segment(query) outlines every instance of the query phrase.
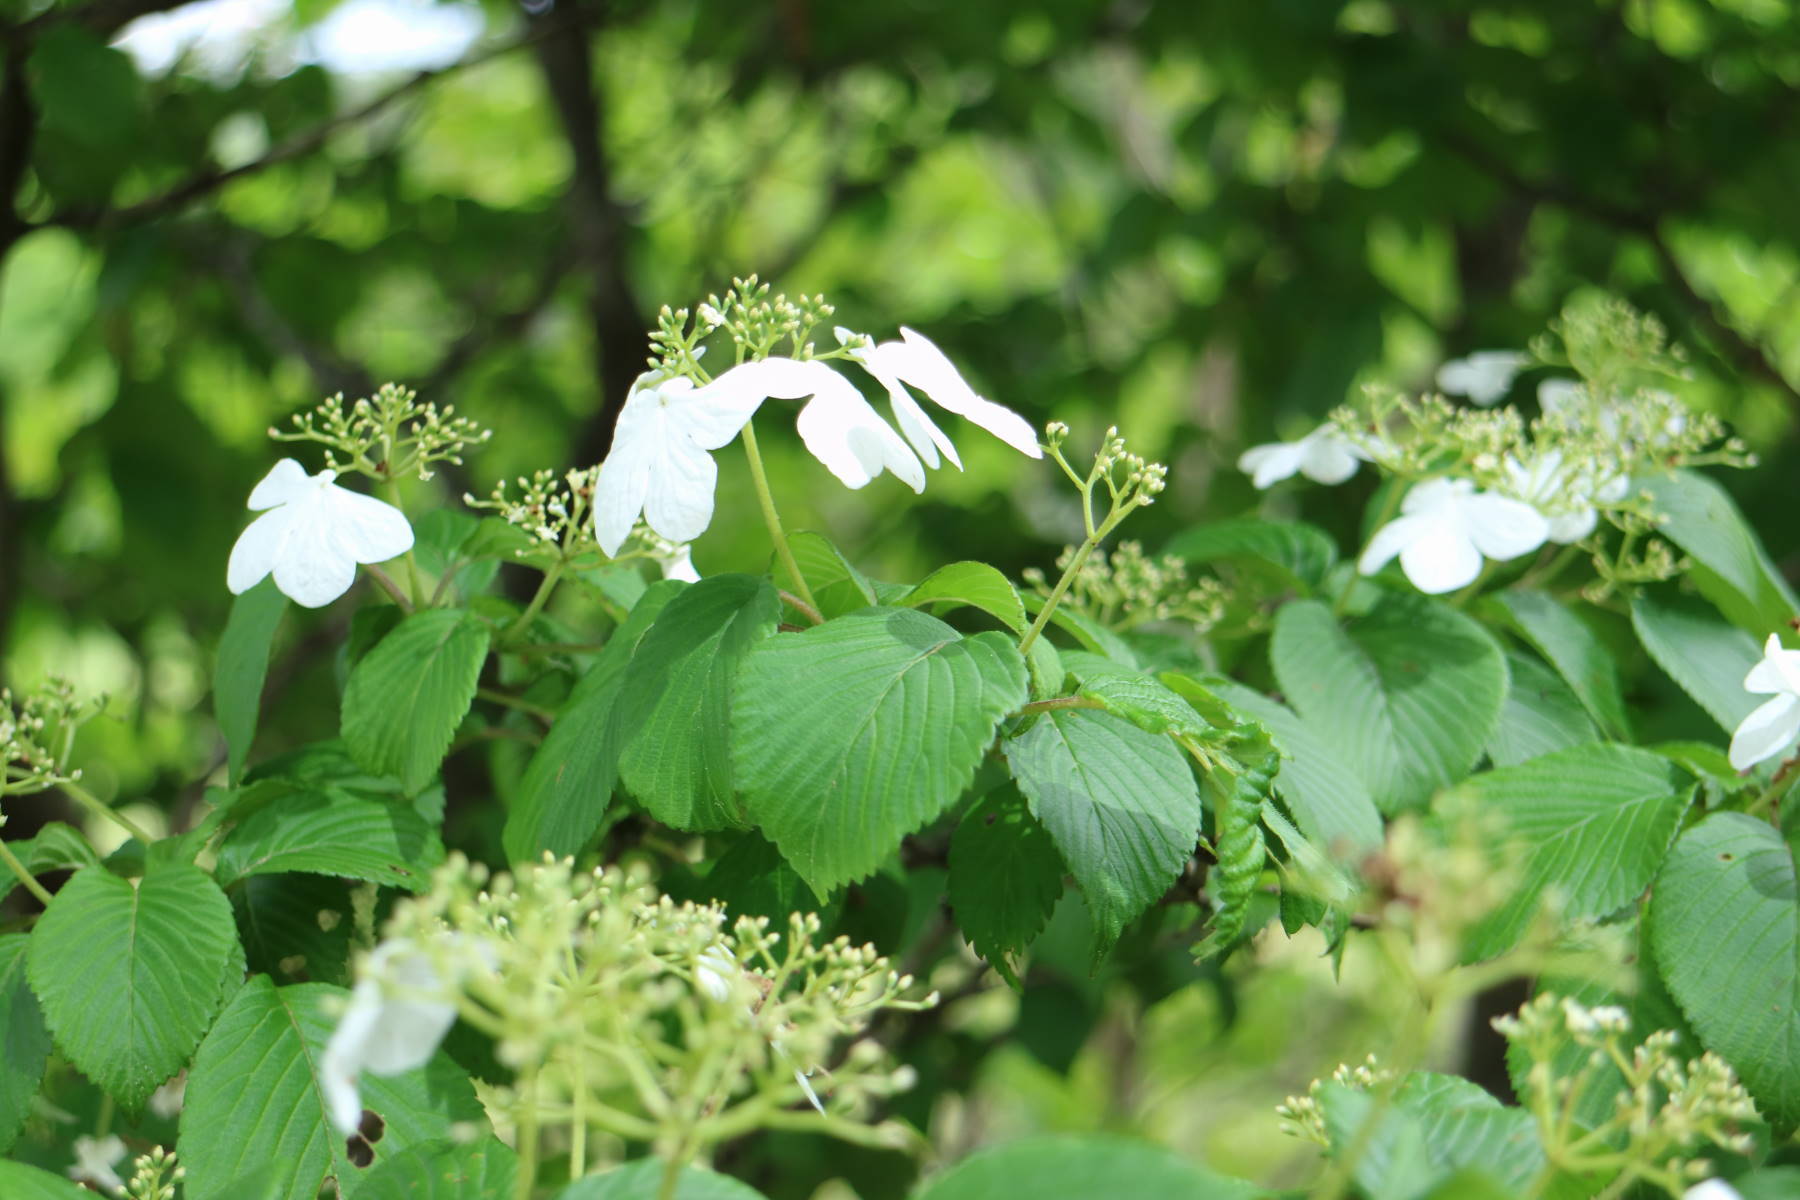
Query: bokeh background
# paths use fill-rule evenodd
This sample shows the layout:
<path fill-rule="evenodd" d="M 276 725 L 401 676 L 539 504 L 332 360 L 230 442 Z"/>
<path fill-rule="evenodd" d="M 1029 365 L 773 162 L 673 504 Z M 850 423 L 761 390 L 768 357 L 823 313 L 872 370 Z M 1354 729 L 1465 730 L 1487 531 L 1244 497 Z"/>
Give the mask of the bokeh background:
<path fill-rule="evenodd" d="M 983 0 L 545 0 L 541 2 L 0 0 L 0 677 L 24 685 L 56 671 L 111 699 L 80 748 L 90 787 L 154 820 L 183 820 L 223 755 L 205 691 L 228 601 L 223 571 L 249 489 L 281 452 L 263 431 L 325 395 L 398 380 L 499 430 L 490 447 L 411 495 L 414 516 L 522 473 L 598 462 L 658 307 L 689 305 L 753 271 L 785 292 L 826 293 L 845 324 L 886 338 L 905 323 L 938 340 L 986 395 L 1092 440 L 1110 423 L 1172 469 L 1172 487 L 1132 530 L 1153 550 L 1181 527 L 1254 509 L 1304 515 L 1350 537 L 1368 484 L 1258 497 L 1231 465 L 1248 444 L 1303 432 L 1368 381 L 1425 388 L 1442 360 L 1475 349 L 1522 347 L 1570 297 L 1605 288 L 1660 316 L 1693 354 L 1686 398 L 1729 419 L 1766 464 L 1726 480 L 1791 575 L 1796 556 L 1793 417 L 1800 363 L 1800 23 L 1789 0 L 1059 0 L 1036 4 Z M 1073 949 L 1067 984 L 988 997 L 943 1016 L 951 1034 L 992 1049 L 957 1066 L 975 1099 L 929 1114 L 944 1156 L 1008 1130 L 1123 1127 L 1195 1148 L 1221 1167 L 1268 1178 L 1289 1155 L 1264 1105 L 1356 1049 L 1357 1012 L 1319 1017 L 1309 947 L 1265 949 L 1292 967 L 1164 1002 L 1179 977 L 1089 977 Z M 1056 474 L 953 422 L 968 470 L 938 472 L 920 498 L 888 478 L 848 493 L 802 452 L 791 428 L 767 419 L 761 432 L 789 526 L 824 530 L 876 576 L 906 580 L 953 556 L 1048 567 L 1076 517 Z M 331 735 L 346 610 L 291 621 L 272 669 L 265 748 Z M 718 519 L 694 552 L 702 570 L 761 569 L 768 553 L 740 457 L 724 454 Z M 906 1182 L 891 1166 L 862 1169 L 864 1195 Z M 1529 410 L 1538 371 L 1515 389 Z"/>

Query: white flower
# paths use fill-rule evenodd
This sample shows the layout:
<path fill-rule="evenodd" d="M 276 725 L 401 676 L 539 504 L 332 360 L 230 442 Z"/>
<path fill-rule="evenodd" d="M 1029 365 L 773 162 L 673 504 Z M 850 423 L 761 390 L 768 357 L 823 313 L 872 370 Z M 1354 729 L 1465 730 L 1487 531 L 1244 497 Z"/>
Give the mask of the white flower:
<path fill-rule="evenodd" d="M 1752 667 L 1744 681 L 1745 690 L 1757 694 L 1769 694 L 1773 697 L 1746 716 L 1734 732 L 1729 751 L 1730 764 L 1740 772 L 1781 752 L 1800 734 L 1800 651 L 1784 649 L 1777 635 L 1770 634 L 1765 644 L 1763 659 Z"/>
<path fill-rule="evenodd" d="M 1684 1192 L 1682 1200 L 1743 1200 L 1741 1193 L 1721 1179 L 1714 1178 L 1697 1183 Z"/>
<path fill-rule="evenodd" d="M 939 452 L 960 469 L 962 465 L 953 444 L 907 390 L 907 384 L 917 388 L 941 408 L 968 419 L 1031 458 L 1043 457 L 1034 428 L 1014 411 L 977 395 L 942 351 L 926 337 L 909 328 L 901 327 L 901 340 L 858 346 L 849 354 L 886 388 L 898 427 L 928 467 L 939 467 Z M 839 326 L 834 331 L 841 345 L 848 344 L 861 336 Z"/>
<path fill-rule="evenodd" d="M 692 561 L 690 545 L 685 543 L 671 544 L 667 552 L 652 555 L 653 560 L 658 563 L 664 579 L 670 579 L 688 582 L 699 582 L 701 577 Z"/>
<path fill-rule="evenodd" d="M 1296 442 L 1279 442 L 1260 445 L 1243 452 L 1237 463 L 1239 470 L 1252 475 L 1253 485 L 1261 491 L 1297 472 L 1318 483 L 1334 485 L 1349 479 L 1357 469 L 1359 460 L 1367 459 L 1364 452 L 1346 438 L 1334 424 L 1325 423 Z"/>
<path fill-rule="evenodd" d="M 1549 378 L 1540 382 L 1538 389 L 1538 400 L 1544 415 L 1555 415 L 1566 412 L 1572 413 L 1585 403 L 1585 387 L 1580 381 L 1563 378 Z"/>
<path fill-rule="evenodd" d="M 187 1074 L 183 1071 L 159 1087 L 149 1098 L 148 1106 L 155 1115 L 164 1119 L 173 1119 L 181 1113 L 184 1103 Z"/>
<path fill-rule="evenodd" d="M 1463 358 L 1449 361 L 1441 366 L 1436 377 L 1437 386 L 1443 393 L 1467 397 L 1474 404 L 1485 407 L 1494 405 L 1505 396 L 1517 374 L 1529 360 L 1529 355 L 1515 351 L 1477 351 Z"/>
<path fill-rule="evenodd" d="M 1513 558 L 1539 548 L 1549 535 L 1549 521 L 1528 503 L 1495 494 L 1478 492 L 1469 480 L 1438 478 L 1414 486 L 1403 499 L 1400 516 L 1377 531 L 1358 562 L 1360 573 L 1373 574 L 1398 555 L 1407 578 L 1424 593 L 1437 594 L 1453 591 L 1472 583 L 1480 574 L 1483 556 L 1499 560 Z"/>
<path fill-rule="evenodd" d="M 494 965 L 491 949 L 474 942 L 471 960 L 451 968 L 449 979 L 441 972 L 440 960 L 407 938 L 385 941 L 372 952 L 321 1058 L 319 1075 L 331 1123 L 346 1135 L 358 1127 L 363 1113 L 357 1077 L 364 1071 L 377 1075 L 393 1075 L 426 1065 L 457 1018 L 455 994 L 461 983 L 460 974 L 474 969 L 477 961 L 492 969 Z M 439 948 L 454 951 L 461 939 L 446 938 Z"/>
<path fill-rule="evenodd" d="M 728 390 L 695 387 L 692 380 L 681 376 L 669 378 L 655 371 L 640 375 L 629 392 L 615 428 L 612 447 L 600 470 L 594 499 L 596 541 L 609 556 L 616 555 L 641 513 L 652 530 L 675 543 L 690 542 L 707 529 L 713 510 L 718 467 L 709 452 L 727 445 L 751 418 L 762 398 Z"/>
<path fill-rule="evenodd" d="M 1589 535 L 1598 523 L 1595 502 L 1614 503 L 1623 498 L 1629 489 L 1628 478 L 1616 472 L 1598 485 L 1592 484 L 1593 468 L 1565 464 L 1561 451 L 1549 450 L 1522 461 L 1509 455 L 1503 462 L 1509 479 L 1509 494 L 1539 510 L 1549 521 L 1549 540 L 1562 544 L 1571 544 Z"/>
<path fill-rule="evenodd" d="M 234 594 L 245 592 L 272 572 L 278 588 L 297 603 L 310 608 L 322 607 L 341 596 L 354 582 L 356 564 L 380 563 L 410 551 L 414 535 L 404 515 L 391 505 L 335 485 L 336 473 L 328 469 L 310 477 L 294 459 L 284 458 L 254 487 L 246 506 L 255 511 L 267 510 L 244 530 L 233 547 L 228 564 L 227 585 Z"/>
<path fill-rule="evenodd" d="M 113 1168 L 113 1164 L 125 1157 L 128 1148 L 117 1134 L 98 1139 L 87 1136 L 77 1136 L 72 1147 L 77 1161 L 65 1171 L 68 1177 L 77 1182 L 90 1184 L 104 1191 L 122 1194 L 126 1185 Z"/>

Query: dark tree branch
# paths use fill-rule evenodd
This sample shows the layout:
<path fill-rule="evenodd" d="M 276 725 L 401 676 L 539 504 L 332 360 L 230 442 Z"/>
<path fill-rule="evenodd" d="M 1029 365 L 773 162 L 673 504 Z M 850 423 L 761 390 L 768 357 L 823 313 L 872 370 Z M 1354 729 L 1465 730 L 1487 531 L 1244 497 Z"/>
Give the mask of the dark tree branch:
<path fill-rule="evenodd" d="M 600 402 L 598 411 L 576 437 L 576 464 L 589 464 L 602 460 L 610 447 L 614 425 L 627 393 L 646 357 L 646 323 L 627 276 L 625 257 L 628 224 L 625 212 L 612 196 L 610 166 L 605 148 L 603 107 L 592 73 L 590 38 L 602 15 L 579 0 L 565 0 L 556 11 L 565 15 L 571 27 L 562 37 L 542 37 L 533 44 L 552 104 L 571 148 L 574 166 L 565 200 L 576 267 L 589 278 L 588 304 L 593 334 Z"/>

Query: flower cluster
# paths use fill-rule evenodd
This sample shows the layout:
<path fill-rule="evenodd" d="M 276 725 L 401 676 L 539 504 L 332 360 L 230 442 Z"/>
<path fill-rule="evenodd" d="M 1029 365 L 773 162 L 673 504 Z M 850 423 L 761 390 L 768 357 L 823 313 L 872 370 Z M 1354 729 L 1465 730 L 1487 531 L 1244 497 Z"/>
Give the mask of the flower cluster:
<path fill-rule="evenodd" d="M 1112 629 L 1127 630 L 1145 623 L 1170 620 L 1188 623 L 1200 634 L 1212 628 L 1223 616 L 1226 598 L 1225 588 L 1214 578 L 1190 579 L 1186 562 L 1175 556 L 1149 557 L 1138 541 L 1122 541 L 1111 554 L 1096 549 L 1075 571 L 1066 601 Z M 1040 596 L 1048 597 L 1051 589 L 1042 569 L 1028 567 L 1021 575 Z M 1069 545 L 1056 560 L 1057 571 L 1068 571 L 1079 549 Z"/>
<path fill-rule="evenodd" d="M 357 565 L 381 563 L 411 551 L 414 540 L 412 528 L 399 508 L 336 485 L 337 471 L 328 469 L 310 477 L 296 460 L 284 457 L 252 490 L 246 507 L 263 513 L 237 538 L 228 561 L 227 580 L 230 591 L 239 595 L 273 574 L 278 589 L 304 607 L 318 608 L 334 601 L 353 585 Z"/>
<path fill-rule="evenodd" d="M 177 1186 L 186 1176 L 186 1169 L 177 1164 L 175 1155 L 159 1146 L 134 1159 L 134 1175 L 123 1191 L 130 1200 L 175 1200 Z"/>
<path fill-rule="evenodd" d="M 310 411 L 292 417 L 293 431 L 270 428 L 268 435 L 279 442 L 317 442 L 325 446 L 326 467 L 337 473 L 361 473 L 379 480 L 401 479 L 415 473 L 422 480 L 432 479 L 431 465 L 442 461 L 460 465 L 465 448 L 489 441 L 492 431 L 467 418 L 454 416 L 454 405 L 439 409 L 433 402 L 420 403 L 414 391 L 389 382 L 372 397 L 347 402 L 340 392 Z"/>
<path fill-rule="evenodd" d="M 641 516 L 652 531 L 675 544 L 691 543 L 711 522 L 718 471 L 712 455 L 743 433 L 759 475 L 750 420 L 769 399 L 803 401 L 795 422 L 805 448 L 849 488 L 862 488 L 886 471 L 921 492 L 927 471 L 947 459 L 961 468 L 955 447 L 911 393 L 915 388 L 943 410 L 963 416 L 1031 457 L 1042 456 L 1029 426 L 1015 412 L 977 395 L 935 343 L 904 328 L 900 340 L 880 343 L 846 329 L 836 328 L 837 349 L 819 352 L 809 335 L 834 310 L 816 297 L 792 303 L 749 280 L 699 306 L 699 323 L 690 327 L 687 310 L 664 310 L 652 342 L 656 353 L 627 396 L 595 488 L 595 536 L 604 552 L 615 555 Z M 899 432 L 879 415 L 851 380 L 828 364 L 832 360 L 854 361 L 885 390 Z M 715 378 L 701 365 L 704 338 L 721 329 L 735 345 L 735 364 Z"/>
<path fill-rule="evenodd" d="M 1690 1156 L 1708 1143 L 1734 1154 L 1747 1154 L 1754 1145 L 1746 1127 L 1760 1122 L 1754 1104 L 1727 1064 L 1710 1052 L 1689 1060 L 1677 1054 L 1678 1035 L 1668 1029 L 1652 1032 L 1636 1045 L 1630 1045 L 1631 1018 L 1624 1009 L 1612 1005 L 1590 1006 L 1548 992 L 1539 994 L 1515 1014 L 1494 1019 L 1494 1027 L 1529 1059 L 1522 1102 L 1536 1120 L 1549 1162 L 1563 1171 L 1576 1173 L 1603 1172 L 1646 1181 L 1674 1195 L 1713 1172 L 1710 1162 Z M 1566 1050 L 1571 1044 L 1581 1052 L 1572 1061 Z M 1611 1100 L 1595 1110 L 1593 1099 Z"/>
<path fill-rule="evenodd" d="M 1311 1081 L 1306 1095 L 1289 1095 L 1275 1109 L 1281 1132 L 1326 1148 L 1330 1145 L 1320 1094 L 1327 1081 L 1358 1091 L 1368 1091 L 1390 1084 L 1395 1078 L 1394 1072 L 1380 1066 L 1375 1055 L 1371 1054 L 1360 1064 L 1340 1064 L 1327 1079 L 1322 1078 Z"/>
<path fill-rule="evenodd" d="M 65 769 L 77 727 L 100 709 L 102 702 L 84 703 L 75 700 L 72 686 L 65 681 L 52 678 L 30 692 L 17 696 L 9 689 L 0 689 L 0 795 L 36 793 L 56 784 L 80 779 L 80 771 Z"/>
<path fill-rule="evenodd" d="M 358 1075 L 394 1073 L 423 1065 L 458 1018 L 493 1040 L 497 1059 L 516 1073 L 516 1082 L 492 1093 L 527 1130 L 544 1113 L 564 1114 L 572 1144 L 583 1145 L 590 1130 L 651 1144 L 668 1159 L 685 1160 L 706 1146 L 760 1127 L 802 1125 L 876 1144 L 896 1145 L 910 1137 L 902 1127 L 861 1124 L 872 1101 L 909 1085 L 910 1072 L 892 1067 L 877 1043 L 856 1040 L 832 1066 L 839 1041 L 857 1036 L 882 1009 L 917 1009 L 936 1001 L 907 999 L 912 979 L 895 974 L 873 949 L 838 940 L 819 945 L 817 917 L 797 915 L 778 933 L 762 918 L 743 918 L 728 927 L 721 907 L 678 904 L 618 869 L 585 872 L 548 857 L 542 864 L 489 879 L 484 868 L 455 858 L 436 874 L 431 892 L 397 907 L 382 942 L 363 962 L 354 993 L 327 1048 L 324 1065 L 334 1124 L 348 1132 L 361 1121 Z M 830 1065 L 828 1100 L 820 1100 L 807 1076 Z"/>

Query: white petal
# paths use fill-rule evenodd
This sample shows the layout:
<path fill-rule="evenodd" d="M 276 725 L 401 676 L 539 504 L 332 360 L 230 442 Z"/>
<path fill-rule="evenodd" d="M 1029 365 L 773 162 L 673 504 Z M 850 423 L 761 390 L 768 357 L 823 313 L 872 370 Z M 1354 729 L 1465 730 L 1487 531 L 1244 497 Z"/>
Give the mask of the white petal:
<path fill-rule="evenodd" d="M 1623 474 L 1616 474 L 1603 482 L 1595 489 L 1594 498 L 1598 503 L 1614 504 L 1624 499 L 1630 490 L 1630 477 Z"/>
<path fill-rule="evenodd" d="M 1413 486 L 1402 500 L 1400 511 L 1405 514 L 1425 514 L 1455 507 L 1465 498 L 1473 493 L 1473 484 L 1468 480 L 1445 477 L 1440 477 L 1427 480 Z"/>
<path fill-rule="evenodd" d="M 1482 555 L 1469 538 L 1450 521 L 1428 521 L 1422 536 L 1416 538 L 1401 551 L 1400 560 L 1407 577 L 1419 590 L 1428 594 L 1440 594 L 1457 590 L 1475 581 L 1481 571 Z"/>
<path fill-rule="evenodd" d="M 407 553 L 414 544 L 413 531 L 401 510 L 380 500 L 329 483 L 323 489 L 323 499 L 333 538 L 343 553 L 356 563 L 381 563 Z"/>
<path fill-rule="evenodd" d="M 1435 518 L 1421 515 L 1407 515 L 1393 520 L 1376 532 L 1358 561 L 1358 571 L 1365 575 L 1375 574 L 1411 543 L 1426 534 L 1430 525 L 1437 523 Z"/>
<path fill-rule="evenodd" d="M 839 383 L 819 392 L 801 411 L 796 426 L 808 450 L 849 488 L 861 488 L 886 468 L 917 492 L 924 490 L 924 468 L 907 445 L 848 382 L 832 373 Z"/>
<path fill-rule="evenodd" d="M 1237 463 L 1238 469 L 1252 476 L 1253 486 L 1262 491 L 1299 471 L 1305 456 L 1305 450 L 1302 443 L 1277 442 L 1252 447 L 1241 455 Z"/>
<path fill-rule="evenodd" d="M 810 1083 L 807 1074 L 800 1070 L 796 1069 L 795 1074 L 796 1079 L 812 1106 L 821 1116 L 825 1115 L 825 1109 L 817 1094 Z"/>
<path fill-rule="evenodd" d="M 1538 386 L 1538 398 L 1541 410 L 1547 414 L 1557 414 L 1581 402 L 1584 396 L 1583 386 L 1579 381 L 1561 378 L 1544 379 Z"/>
<path fill-rule="evenodd" d="M 1461 509 L 1468 537 L 1476 549 L 1488 557 L 1500 560 L 1510 559 L 1540 548 L 1550 534 L 1549 522 L 1537 509 L 1521 501 L 1489 493 L 1471 495 L 1463 501 Z"/>
<path fill-rule="evenodd" d="M 1592 533 L 1597 524 L 1597 512 L 1592 506 L 1585 505 L 1549 519 L 1549 540 L 1566 545 L 1579 541 Z"/>
<path fill-rule="evenodd" d="M 672 553 L 657 558 L 663 578 L 688 582 L 699 582 L 701 577 L 694 565 L 691 556 L 691 547 L 685 544 L 674 546 Z"/>
<path fill-rule="evenodd" d="M 897 423 L 902 433 L 928 468 L 935 469 L 939 466 L 939 452 L 961 470 L 962 464 L 954 446 L 948 438 L 904 387 L 889 386 L 890 404 Z"/>
<path fill-rule="evenodd" d="M 637 521 L 649 490 L 649 463 L 642 444 L 621 445 L 616 442 L 598 473 L 594 504 L 595 538 L 601 549 L 610 557 L 616 555 Z"/>
<path fill-rule="evenodd" d="M 284 506 L 262 514 L 242 532 L 233 547 L 228 562 L 227 581 L 229 590 L 234 594 L 240 594 L 253 587 L 269 574 L 274 565 L 276 555 L 285 538 L 293 517 L 292 509 Z"/>
<path fill-rule="evenodd" d="M 688 390 L 689 381 L 684 378 L 673 380 L 658 389 L 659 395 L 666 401 L 674 427 L 681 429 L 697 446 L 707 450 L 719 449 L 730 443 L 750 420 L 765 399 L 771 394 L 753 387 L 756 378 L 739 375 L 740 368 L 735 368 L 708 385 Z"/>
<path fill-rule="evenodd" d="M 293 515 L 275 554 L 272 572 L 278 588 L 297 603 L 309 608 L 323 607 L 344 594 L 355 581 L 355 563 L 338 544 L 329 519 L 330 508 L 321 496 L 291 503 L 282 510 Z"/>
<path fill-rule="evenodd" d="M 320 1061 L 319 1079 L 330 1122 L 343 1134 L 353 1133 L 360 1123 L 362 1110 L 357 1078 L 363 1068 L 368 1039 L 379 1019 L 381 1006 L 379 986 L 371 979 L 358 983 L 347 1006 L 326 1045 Z"/>
<path fill-rule="evenodd" d="M 669 438 L 654 448 L 647 472 L 648 483 L 643 508 L 646 524 L 659 535 L 673 542 L 690 542 L 706 531 L 713 513 L 718 467 L 711 455 L 688 440 L 684 434 L 674 431 Z"/>
<path fill-rule="evenodd" d="M 1744 686 L 1747 691 L 1764 694 L 1782 692 L 1800 695 L 1800 651 L 1791 651 L 1782 647 L 1778 635 L 1770 634 L 1765 643 L 1763 659 L 1752 667 L 1745 679 Z"/>
<path fill-rule="evenodd" d="M 1513 379 L 1528 360 L 1528 355 L 1513 351 L 1481 351 L 1446 363 L 1439 369 L 1436 379 L 1439 389 L 1447 394 L 1465 396 L 1475 404 L 1485 407 L 1497 403 L 1511 387 Z"/>
<path fill-rule="evenodd" d="M 1682 1200 L 1743 1200 L 1742 1194 L 1729 1184 L 1721 1179 L 1714 1178 L 1697 1183 L 1684 1192 Z"/>
<path fill-rule="evenodd" d="M 1302 474 L 1320 484 L 1335 485 L 1348 480 L 1358 469 L 1359 460 L 1348 445 L 1332 431 L 1319 431 L 1302 440 L 1302 458 L 1299 468 Z"/>
<path fill-rule="evenodd" d="M 934 343 L 914 330 L 901 327 L 902 341 L 892 359 L 894 373 L 906 382 L 917 387 L 940 406 L 977 424 L 1029 457 L 1042 458 L 1035 430 L 1025 419 L 1012 410 L 976 394 L 953 364 Z M 872 353 L 883 353 L 895 343 L 887 343 Z"/>
<path fill-rule="evenodd" d="M 1744 771 L 1754 765 L 1779 753 L 1800 734 L 1800 697 L 1784 693 L 1769 700 L 1748 714 L 1734 732 L 1729 751 L 1729 760 L 1735 770 Z"/>
<path fill-rule="evenodd" d="M 287 503 L 301 495 L 312 479 L 298 462 L 291 458 L 283 458 L 277 462 L 267 474 L 253 489 L 247 503 L 249 509 L 259 511 Z"/>

